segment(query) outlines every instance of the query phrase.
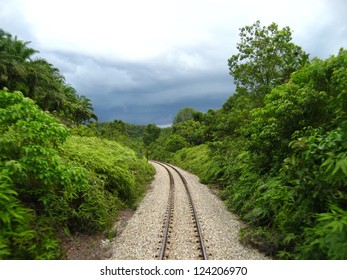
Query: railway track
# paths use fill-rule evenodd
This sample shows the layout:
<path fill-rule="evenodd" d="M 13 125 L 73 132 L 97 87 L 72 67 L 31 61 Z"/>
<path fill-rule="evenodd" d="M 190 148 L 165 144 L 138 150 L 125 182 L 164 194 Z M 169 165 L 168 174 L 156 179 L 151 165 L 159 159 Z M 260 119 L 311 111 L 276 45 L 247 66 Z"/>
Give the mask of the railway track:
<path fill-rule="evenodd" d="M 160 165 L 168 172 L 170 180 L 170 187 L 166 213 L 163 223 L 162 239 L 160 241 L 161 245 L 157 257 L 162 260 L 167 259 L 181 259 L 185 257 L 180 255 L 178 248 L 182 248 L 182 243 L 186 243 L 185 249 L 189 251 L 190 255 L 194 254 L 194 259 L 202 259 L 207 260 L 208 258 L 200 224 L 194 204 L 191 195 L 188 184 L 181 172 L 171 165 L 162 163 L 157 161 L 152 161 Z M 174 173 L 176 173 L 180 179 L 181 183 L 175 182 Z M 190 221 L 185 223 L 182 221 L 187 220 L 187 215 L 189 215 Z"/>

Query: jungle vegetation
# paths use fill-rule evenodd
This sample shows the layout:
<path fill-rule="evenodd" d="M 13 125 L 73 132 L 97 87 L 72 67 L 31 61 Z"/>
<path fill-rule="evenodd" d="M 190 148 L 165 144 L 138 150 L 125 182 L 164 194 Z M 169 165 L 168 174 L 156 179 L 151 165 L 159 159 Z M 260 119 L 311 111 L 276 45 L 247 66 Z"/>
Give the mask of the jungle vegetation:
<path fill-rule="evenodd" d="M 335 55 L 323 60 L 318 58 L 309 59 L 309 55 L 292 42 L 292 32 L 289 27 L 281 29 L 274 23 L 268 26 L 261 26 L 259 21 L 252 25 L 240 28 L 240 41 L 237 46 L 238 53 L 231 56 L 228 62 L 230 74 L 234 79 L 236 90 L 226 101 L 221 108 L 202 113 L 190 108 L 184 108 L 178 112 L 170 131 L 163 133 L 150 146 L 155 158 L 174 163 L 199 175 L 202 182 L 218 186 L 228 208 L 239 216 L 249 226 L 240 232 L 241 241 L 256 247 L 274 258 L 285 259 L 347 259 L 347 51 L 342 49 Z"/>
<path fill-rule="evenodd" d="M 137 154 L 128 146 L 124 144 L 131 142 L 126 140 L 125 125 L 121 120 L 106 124 L 94 122 L 98 119 L 94 112 L 90 100 L 83 95 L 79 95 L 71 85 L 66 84 L 63 76 L 59 70 L 45 60 L 37 57 L 37 51 L 29 47 L 29 42 L 24 42 L 0 29 L 0 259 L 62 259 L 66 258 L 61 239 L 62 235 L 72 238 L 75 233 L 93 234 L 99 232 L 112 236 L 118 210 L 126 208 L 135 208 L 145 192 L 154 172 L 153 167 L 147 163 L 144 157 Z"/>

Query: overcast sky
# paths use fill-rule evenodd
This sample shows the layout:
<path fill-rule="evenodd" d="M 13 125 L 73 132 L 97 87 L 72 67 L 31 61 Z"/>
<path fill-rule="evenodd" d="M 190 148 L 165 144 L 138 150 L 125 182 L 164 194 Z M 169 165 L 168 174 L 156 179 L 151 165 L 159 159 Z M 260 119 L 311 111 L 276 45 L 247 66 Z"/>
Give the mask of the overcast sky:
<path fill-rule="evenodd" d="M 266 26 L 275 21 L 282 28 L 289 25 L 293 32 L 293 41 L 313 57 L 325 58 L 337 53 L 340 47 L 347 48 L 347 0 L 341 0 L 200 0 L 19 0 L 0 0 L 0 28 L 25 41 L 31 41 L 31 47 L 40 51 L 39 56 L 46 59 L 61 71 L 68 81 L 79 93 L 91 99 L 96 113 L 101 121 L 120 119 L 127 122 L 141 124 L 155 123 L 160 126 L 171 123 L 178 110 L 184 107 L 192 107 L 200 111 L 219 108 L 234 91 L 233 81 L 228 72 L 227 60 L 236 52 L 236 45 L 239 41 L 239 28 L 252 24 L 257 20 Z"/>

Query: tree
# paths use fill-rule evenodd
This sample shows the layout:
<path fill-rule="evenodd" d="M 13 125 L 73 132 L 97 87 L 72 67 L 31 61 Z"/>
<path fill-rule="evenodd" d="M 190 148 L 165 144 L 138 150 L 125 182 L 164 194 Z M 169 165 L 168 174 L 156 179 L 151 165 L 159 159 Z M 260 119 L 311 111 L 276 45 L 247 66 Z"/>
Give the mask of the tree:
<path fill-rule="evenodd" d="M 28 74 L 26 79 L 26 83 L 27 89 L 23 92 L 27 93 L 27 96 L 35 100 L 38 105 L 45 111 L 57 111 L 62 109 L 62 104 L 65 97 L 63 89 L 64 81 L 65 80 L 64 76 L 60 73 L 58 69 L 44 59 L 40 58 L 31 61 L 27 68 L 28 70 Z"/>
<path fill-rule="evenodd" d="M 179 110 L 176 116 L 173 121 L 173 125 L 178 124 L 188 120 L 194 119 L 194 114 L 198 113 L 195 109 L 187 107 Z"/>
<path fill-rule="evenodd" d="M 177 134 L 171 134 L 173 135 L 169 136 L 164 145 L 165 145 L 165 151 L 171 152 L 174 153 L 181 149 L 189 146 L 189 144 L 186 140 L 186 139 L 181 136 Z"/>
<path fill-rule="evenodd" d="M 11 89 L 20 89 L 21 84 L 25 84 L 28 73 L 27 65 L 31 60 L 31 56 L 38 52 L 33 49 L 28 47 L 29 42 L 25 42 L 18 40 L 16 36 L 13 39 L 12 35 L 0 29 L 0 88 L 7 87 Z"/>
<path fill-rule="evenodd" d="M 148 124 L 145 129 L 143 136 L 143 141 L 145 145 L 147 147 L 157 139 L 159 138 L 160 134 L 161 131 L 159 127 L 158 127 L 154 124 Z"/>
<path fill-rule="evenodd" d="M 75 121 L 79 124 L 81 124 L 91 119 L 99 120 L 98 119 L 96 115 L 93 111 L 93 107 L 90 99 L 83 95 L 80 96 L 77 96 L 76 105 L 75 109 L 74 116 Z"/>
<path fill-rule="evenodd" d="M 100 137 L 115 141 L 126 144 L 129 144 L 130 140 L 128 137 L 126 124 L 123 121 L 119 120 L 113 120 L 115 121 L 105 122 L 100 122 L 96 123 L 96 125 L 97 135 Z"/>
<path fill-rule="evenodd" d="M 199 121 L 195 121 L 192 119 L 190 119 L 173 126 L 173 132 L 178 135 L 179 135 L 192 145 L 198 145 L 204 143 L 205 138 L 204 136 L 205 128 Z"/>
<path fill-rule="evenodd" d="M 290 74 L 304 66 L 308 59 L 308 55 L 298 46 L 291 42 L 292 38 L 292 32 L 288 26 L 279 31 L 278 25 L 273 23 L 266 27 L 260 27 L 260 21 L 258 21 L 250 26 L 246 26 L 240 29 L 241 42 L 237 44 L 238 54 L 233 55 L 228 61 L 230 73 L 233 76 L 238 92 L 244 92 L 258 96 L 262 96 L 270 91 L 276 86 L 286 82 L 290 79 Z"/>

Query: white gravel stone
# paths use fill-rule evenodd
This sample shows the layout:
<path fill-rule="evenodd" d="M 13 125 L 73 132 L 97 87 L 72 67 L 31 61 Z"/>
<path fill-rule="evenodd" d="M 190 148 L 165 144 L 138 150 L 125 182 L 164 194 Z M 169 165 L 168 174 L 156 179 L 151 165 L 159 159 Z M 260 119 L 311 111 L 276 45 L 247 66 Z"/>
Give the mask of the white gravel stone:
<path fill-rule="evenodd" d="M 160 235 L 161 235 L 163 223 L 163 219 L 165 215 L 169 191 L 169 177 L 165 169 L 155 165 L 156 171 L 155 177 L 147 193 L 136 211 L 129 221 L 120 235 L 113 240 L 111 249 L 112 255 L 111 259 L 138 260 L 155 259 L 158 252 L 159 242 L 161 239 Z"/>

